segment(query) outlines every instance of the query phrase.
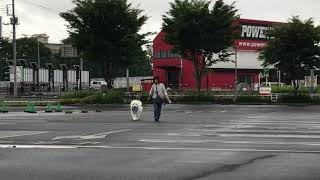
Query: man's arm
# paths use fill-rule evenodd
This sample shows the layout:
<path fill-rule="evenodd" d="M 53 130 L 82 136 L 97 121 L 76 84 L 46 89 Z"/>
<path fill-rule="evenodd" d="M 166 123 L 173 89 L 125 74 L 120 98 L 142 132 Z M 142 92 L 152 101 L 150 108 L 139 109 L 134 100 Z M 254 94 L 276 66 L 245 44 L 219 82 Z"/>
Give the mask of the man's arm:
<path fill-rule="evenodd" d="M 155 85 L 152 85 L 150 91 L 149 90 L 149 95 L 147 101 L 149 101 L 151 96 L 153 95 L 153 86 Z"/>
<path fill-rule="evenodd" d="M 163 83 L 162 85 L 163 93 L 164 93 L 166 100 L 167 98 L 168 103 L 172 104 L 170 103 L 172 103 L 168 95 L 168 94 L 166 89 Z"/>

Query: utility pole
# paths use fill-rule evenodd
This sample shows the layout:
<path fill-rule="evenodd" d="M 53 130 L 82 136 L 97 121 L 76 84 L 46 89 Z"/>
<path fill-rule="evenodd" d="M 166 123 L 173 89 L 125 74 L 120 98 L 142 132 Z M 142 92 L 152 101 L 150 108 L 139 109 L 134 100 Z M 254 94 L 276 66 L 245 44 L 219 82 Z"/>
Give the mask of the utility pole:
<path fill-rule="evenodd" d="M 80 81 L 79 85 L 79 89 L 82 90 L 82 79 L 83 65 L 83 56 L 82 55 L 84 54 L 80 53 L 80 66 L 79 77 Z"/>
<path fill-rule="evenodd" d="M 282 71 L 278 70 L 277 71 L 278 85 L 279 86 L 281 86 L 281 72 Z"/>
<path fill-rule="evenodd" d="M 12 14 L 11 23 L 13 27 L 13 67 L 14 83 L 14 88 L 13 86 L 14 93 L 14 97 L 17 97 L 17 68 L 16 70 L 17 66 L 17 62 L 16 49 L 16 31 L 17 19 L 15 15 L 15 2 L 16 1 L 12 0 Z"/>
<path fill-rule="evenodd" d="M 183 81 L 182 83 L 183 78 L 182 80 L 183 76 L 183 60 L 181 56 L 180 57 L 180 90 L 182 90 L 182 85 Z"/>
<path fill-rule="evenodd" d="M 39 101 L 41 101 L 41 96 L 40 92 L 41 94 L 40 87 L 40 67 L 41 69 L 40 60 L 40 46 L 39 39 L 37 40 L 38 50 L 38 73 L 37 77 L 38 75 L 37 81 L 38 79 L 38 89 L 39 97 Z"/>
<path fill-rule="evenodd" d="M 234 87 L 235 85 L 234 89 L 234 93 L 235 97 L 234 96 L 234 101 L 236 104 L 238 93 L 237 87 L 238 83 L 238 66 L 237 57 L 238 59 L 237 55 L 238 51 L 237 53 L 237 46 L 235 46 L 235 74 Z"/>
<path fill-rule="evenodd" d="M 314 69 L 311 69 L 310 72 L 311 86 L 310 85 L 311 88 L 312 93 L 314 89 Z"/>
<path fill-rule="evenodd" d="M 130 86 L 129 77 L 129 68 L 126 68 L 126 72 L 127 86 L 127 92 L 131 91 L 130 90 Z"/>

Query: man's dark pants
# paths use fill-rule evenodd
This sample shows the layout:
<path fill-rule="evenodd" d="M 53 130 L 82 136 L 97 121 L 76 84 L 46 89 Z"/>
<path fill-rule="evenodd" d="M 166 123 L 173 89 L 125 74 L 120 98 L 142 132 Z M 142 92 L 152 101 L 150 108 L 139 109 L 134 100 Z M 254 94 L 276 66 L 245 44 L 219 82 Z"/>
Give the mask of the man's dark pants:
<path fill-rule="evenodd" d="M 160 102 L 160 104 L 158 101 L 157 103 L 155 99 L 153 99 L 154 109 L 154 117 L 155 121 L 159 121 L 161 114 L 162 104 L 164 103 Z"/>

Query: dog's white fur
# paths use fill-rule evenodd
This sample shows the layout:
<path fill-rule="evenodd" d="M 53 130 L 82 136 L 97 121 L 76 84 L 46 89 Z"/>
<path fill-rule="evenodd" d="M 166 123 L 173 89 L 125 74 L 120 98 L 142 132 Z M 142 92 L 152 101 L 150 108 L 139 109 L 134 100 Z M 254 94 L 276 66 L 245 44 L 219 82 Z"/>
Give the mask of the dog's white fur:
<path fill-rule="evenodd" d="M 138 100 L 132 100 L 130 104 L 130 112 L 131 110 L 132 119 L 135 121 L 139 120 L 143 111 L 143 109 L 142 102 Z"/>

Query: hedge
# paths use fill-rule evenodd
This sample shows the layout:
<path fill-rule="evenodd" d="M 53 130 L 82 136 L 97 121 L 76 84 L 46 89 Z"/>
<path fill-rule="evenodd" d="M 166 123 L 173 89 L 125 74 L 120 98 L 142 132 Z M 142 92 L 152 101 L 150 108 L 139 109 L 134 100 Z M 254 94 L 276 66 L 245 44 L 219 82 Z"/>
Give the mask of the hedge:
<path fill-rule="evenodd" d="M 107 91 L 109 92 L 101 93 L 97 93 L 90 96 L 84 98 L 80 100 L 80 103 L 83 104 L 109 104 L 122 103 L 123 101 L 123 93 L 122 93 L 118 91 Z"/>
<path fill-rule="evenodd" d="M 72 99 L 77 98 L 81 99 L 92 95 L 98 93 L 95 91 L 79 91 L 77 92 L 72 92 L 68 93 L 61 98 L 64 99 Z"/>

